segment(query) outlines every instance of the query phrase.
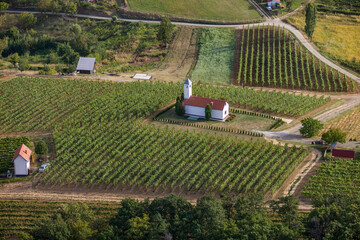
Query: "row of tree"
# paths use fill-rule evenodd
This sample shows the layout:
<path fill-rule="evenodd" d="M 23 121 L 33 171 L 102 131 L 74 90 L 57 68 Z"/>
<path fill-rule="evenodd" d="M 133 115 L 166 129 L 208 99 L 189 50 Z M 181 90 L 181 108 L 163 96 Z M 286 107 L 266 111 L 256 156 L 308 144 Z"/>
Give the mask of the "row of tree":
<path fill-rule="evenodd" d="M 316 202 L 313 209 L 308 216 L 304 218 L 300 217 L 298 210 L 299 202 L 294 196 L 281 197 L 278 201 L 270 201 L 266 206 L 261 195 L 250 195 L 246 198 L 242 196 L 235 198 L 227 196 L 219 200 L 209 194 L 198 199 L 196 205 L 192 205 L 182 197 L 172 195 L 163 198 L 156 198 L 152 201 L 146 200 L 142 202 L 132 199 L 124 199 L 116 216 L 109 221 L 95 218 L 93 213 L 85 204 L 77 203 L 62 205 L 54 215 L 35 223 L 35 228 L 28 233 L 21 234 L 20 239 L 50 239 L 54 240 L 61 239 L 138 239 L 235 239 L 303 239 L 307 238 L 318 239 L 358 239 L 360 232 L 357 220 L 360 216 L 360 199 L 346 199 L 340 196 L 329 198 L 320 202 Z"/>

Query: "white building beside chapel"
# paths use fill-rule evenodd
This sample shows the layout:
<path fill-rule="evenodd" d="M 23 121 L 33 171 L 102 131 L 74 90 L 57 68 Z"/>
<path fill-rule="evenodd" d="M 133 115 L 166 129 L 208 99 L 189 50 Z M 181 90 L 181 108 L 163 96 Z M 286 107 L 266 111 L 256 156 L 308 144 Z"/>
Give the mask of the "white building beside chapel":
<path fill-rule="evenodd" d="M 210 105 L 212 109 L 211 120 L 216 120 L 223 121 L 227 119 L 229 115 L 229 106 L 228 101 L 209 98 L 194 96 L 192 96 L 192 82 L 188 78 L 184 84 L 184 100 L 183 102 L 186 116 L 190 116 L 200 118 L 205 118 L 205 109 L 208 104 Z"/>

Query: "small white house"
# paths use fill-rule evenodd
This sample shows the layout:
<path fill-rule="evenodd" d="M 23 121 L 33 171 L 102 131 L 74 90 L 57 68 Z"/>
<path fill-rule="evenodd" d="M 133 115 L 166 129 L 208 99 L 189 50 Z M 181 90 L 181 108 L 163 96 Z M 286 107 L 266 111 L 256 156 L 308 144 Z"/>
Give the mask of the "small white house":
<path fill-rule="evenodd" d="M 13 158 L 14 166 L 14 175 L 27 175 L 29 174 L 31 154 L 32 152 L 26 145 L 22 144 L 16 151 Z"/>
<path fill-rule="evenodd" d="M 194 96 L 192 96 L 192 82 L 188 78 L 184 84 L 184 103 L 183 101 L 186 116 L 189 116 L 201 118 L 205 118 L 205 109 L 207 105 L 210 105 L 212 109 L 211 116 L 211 120 L 216 120 L 223 121 L 227 119 L 229 115 L 229 105 L 227 101 L 223 100 L 209 98 Z"/>

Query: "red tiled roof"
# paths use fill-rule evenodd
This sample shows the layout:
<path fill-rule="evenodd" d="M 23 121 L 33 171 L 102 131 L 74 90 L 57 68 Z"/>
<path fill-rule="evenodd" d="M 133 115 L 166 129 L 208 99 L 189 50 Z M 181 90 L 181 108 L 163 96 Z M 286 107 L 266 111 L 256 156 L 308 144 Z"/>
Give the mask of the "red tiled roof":
<path fill-rule="evenodd" d="M 191 96 L 189 99 L 185 99 L 184 101 L 184 105 L 188 105 L 193 106 L 205 108 L 208 103 L 214 110 L 223 110 L 227 101 L 223 100 L 208 98 L 195 96 Z"/>
<path fill-rule="evenodd" d="M 333 157 L 346 158 L 352 158 L 352 160 L 355 156 L 355 151 L 349 150 L 343 150 L 337 149 L 333 149 L 332 151 L 332 155 Z"/>
<path fill-rule="evenodd" d="M 19 155 L 25 159 L 26 161 L 30 161 L 30 157 L 32 152 L 26 145 L 22 144 L 16 151 L 12 160 L 14 161 Z"/>

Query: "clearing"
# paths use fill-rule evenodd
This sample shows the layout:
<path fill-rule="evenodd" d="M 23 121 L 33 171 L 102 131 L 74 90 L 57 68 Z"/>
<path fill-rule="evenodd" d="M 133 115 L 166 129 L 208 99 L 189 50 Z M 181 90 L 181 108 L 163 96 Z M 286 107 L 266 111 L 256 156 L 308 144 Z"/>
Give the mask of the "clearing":
<path fill-rule="evenodd" d="M 202 1 L 196 0 L 185 0 L 181 1 L 173 0 L 127 0 L 130 10 L 145 12 L 156 13 L 194 19 L 222 20 L 229 21 L 234 21 L 253 20 L 260 19 L 260 15 L 248 1 L 244 0 L 221 0 L 223 1 L 211 0 Z"/>

